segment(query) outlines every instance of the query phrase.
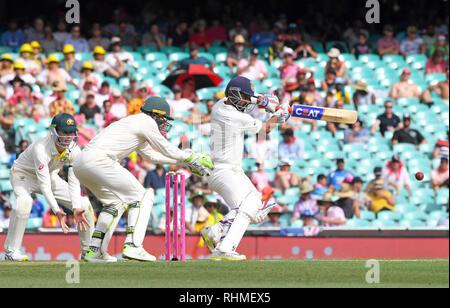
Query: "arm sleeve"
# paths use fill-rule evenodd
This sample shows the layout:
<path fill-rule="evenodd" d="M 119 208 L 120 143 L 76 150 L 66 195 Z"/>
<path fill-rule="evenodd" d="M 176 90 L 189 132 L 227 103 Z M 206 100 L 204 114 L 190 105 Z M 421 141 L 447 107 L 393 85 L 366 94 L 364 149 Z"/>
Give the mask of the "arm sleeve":
<path fill-rule="evenodd" d="M 55 214 L 59 211 L 59 207 L 51 189 L 51 179 L 49 170 L 48 165 L 50 158 L 47 156 L 45 148 L 41 145 L 37 145 L 34 150 L 33 156 L 36 173 L 38 180 L 40 189 L 50 207 Z"/>
<path fill-rule="evenodd" d="M 138 154 L 141 155 L 147 160 L 154 164 L 177 164 L 178 162 L 177 160 L 166 157 L 160 153 L 153 150 L 149 144 L 147 143 L 146 143 L 138 149 L 137 150 Z"/>
<path fill-rule="evenodd" d="M 249 131 L 255 133 L 259 132 L 260 131 L 262 126 L 262 122 L 259 120 L 255 119 L 251 116 L 249 114 L 241 113 L 239 118 L 237 118 L 237 123 L 242 131 Z"/>
<path fill-rule="evenodd" d="M 183 151 L 179 149 L 173 145 L 165 138 L 161 134 L 155 121 L 149 117 L 147 121 L 141 121 L 140 129 L 140 133 L 144 136 L 153 148 L 164 156 L 175 160 L 179 162 L 183 162 L 189 158 L 191 154 L 187 152 Z"/>
<path fill-rule="evenodd" d="M 73 209 L 77 209 L 81 208 L 81 192 L 80 183 L 78 179 L 74 174 L 72 166 L 69 166 L 68 173 L 68 181 L 70 197 L 72 204 Z M 72 152 L 71 155 L 71 161 L 73 161 L 75 157 L 81 153 L 81 151 L 77 145 Z"/>

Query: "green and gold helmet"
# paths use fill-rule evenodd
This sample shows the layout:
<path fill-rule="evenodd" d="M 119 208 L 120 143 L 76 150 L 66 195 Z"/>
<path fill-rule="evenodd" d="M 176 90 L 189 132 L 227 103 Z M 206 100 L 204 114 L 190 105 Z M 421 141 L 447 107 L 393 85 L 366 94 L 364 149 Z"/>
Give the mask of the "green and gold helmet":
<path fill-rule="evenodd" d="M 145 113 L 151 116 L 156 122 L 161 132 L 165 135 L 170 129 L 172 125 L 168 122 L 172 120 L 170 107 L 168 103 L 164 98 L 154 96 L 147 99 L 144 103 L 141 108 L 141 112 Z"/>
<path fill-rule="evenodd" d="M 66 149 L 70 149 L 75 146 L 78 137 L 77 132 L 78 131 L 75 119 L 72 115 L 66 113 L 62 113 L 55 116 L 52 120 L 50 127 L 50 135 L 52 136 L 53 140 L 58 147 Z"/>

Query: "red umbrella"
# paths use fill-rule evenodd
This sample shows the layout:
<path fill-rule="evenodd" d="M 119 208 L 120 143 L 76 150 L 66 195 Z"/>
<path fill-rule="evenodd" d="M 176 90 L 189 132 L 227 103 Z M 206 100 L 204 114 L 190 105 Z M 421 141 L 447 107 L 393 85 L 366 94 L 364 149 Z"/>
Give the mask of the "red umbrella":
<path fill-rule="evenodd" d="M 183 88 L 183 82 L 186 80 L 191 79 L 194 81 L 196 90 L 203 88 L 212 87 L 217 87 L 223 80 L 220 76 L 216 75 L 213 71 L 203 65 L 199 64 L 191 64 L 186 68 L 181 68 L 177 69 L 170 74 L 162 83 L 164 85 L 172 89 L 173 85 L 177 85 Z"/>

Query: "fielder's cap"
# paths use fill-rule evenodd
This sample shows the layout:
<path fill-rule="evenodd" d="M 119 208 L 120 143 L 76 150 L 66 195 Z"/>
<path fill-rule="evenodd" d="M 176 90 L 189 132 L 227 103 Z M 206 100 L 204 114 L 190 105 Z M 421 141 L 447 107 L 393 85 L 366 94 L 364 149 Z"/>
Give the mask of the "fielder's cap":
<path fill-rule="evenodd" d="M 403 116 L 403 120 L 407 119 L 411 119 L 411 115 L 409 113 L 405 113 Z"/>
<path fill-rule="evenodd" d="M 402 74 L 407 73 L 411 73 L 411 70 L 409 68 L 405 68 L 402 70 Z"/>
<path fill-rule="evenodd" d="M 254 86 L 251 81 L 251 80 L 245 77 L 241 76 L 237 76 L 230 80 L 230 81 L 227 86 L 225 91 L 225 95 L 228 96 L 229 89 L 232 88 L 240 88 L 239 92 L 243 93 L 250 96 L 254 96 L 255 95 L 254 90 Z"/>
<path fill-rule="evenodd" d="M 66 113 L 62 113 L 57 115 L 52 119 L 52 121 L 50 127 L 53 127 L 57 130 L 67 132 L 74 132 L 78 131 L 76 124 L 75 118 L 71 115 Z"/>
<path fill-rule="evenodd" d="M 241 34 L 237 34 L 239 35 L 236 35 L 234 39 L 234 43 L 237 44 L 241 43 L 241 44 L 245 43 L 245 39 Z"/>
<path fill-rule="evenodd" d="M 164 98 L 156 96 L 152 96 L 147 99 L 144 103 L 141 108 L 141 111 L 160 114 L 164 116 L 170 120 L 174 120 L 173 119 L 170 115 L 170 107 L 166 100 Z"/>
<path fill-rule="evenodd" d="M 382 174 L 382 168 L 380 167 L 375 167 L 374 170 L 374 175 L 377 176 L 381 176 Z"/>
<path fill-rule="evenodd" d="M 121 40 L 120 37 L 112 37 L 111 41 L 111 45 L 118 44 L 120 44 Z"/>
<path fill-rule="evenodd" d="M 391 160 L 393 162 L 400 162 L 400 158 L 399 155 L 395 154 L 395 156 L 394 154 Z"/>

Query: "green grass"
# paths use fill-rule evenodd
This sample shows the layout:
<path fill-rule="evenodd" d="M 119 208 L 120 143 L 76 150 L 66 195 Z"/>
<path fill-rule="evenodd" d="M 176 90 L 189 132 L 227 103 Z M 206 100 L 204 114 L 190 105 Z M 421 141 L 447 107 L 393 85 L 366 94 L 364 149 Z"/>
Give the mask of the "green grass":
<path fill-rule="evenodd" d="M 421 259 L 419 260 L 380 260 L 380 284 L 367 284 L 365 280 L 366 274 L 369 269 L 365 267 L 367 260 L 250 260 L 242 262 L 213 262 L 208 260 L 179 262 L 158 261 L 154 263 L 144 263 L 132 261 L 124 261 L 113 264 L 102 264 L 80 263 L 80 284 L 67 284 L 66 279 L 68 269 L 65 262 L 30 262 L 24 263 L 0 262 L 0 288 L 9 287 L 108 287 L 185 288 L 263 288 L 340 287 L 449 287 L 449 259 Z"/>

